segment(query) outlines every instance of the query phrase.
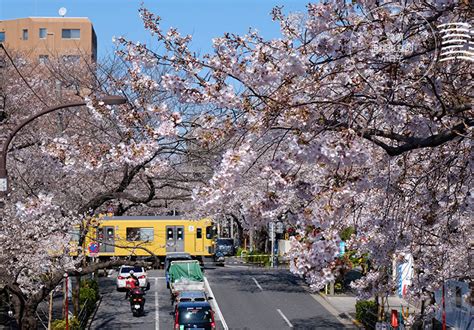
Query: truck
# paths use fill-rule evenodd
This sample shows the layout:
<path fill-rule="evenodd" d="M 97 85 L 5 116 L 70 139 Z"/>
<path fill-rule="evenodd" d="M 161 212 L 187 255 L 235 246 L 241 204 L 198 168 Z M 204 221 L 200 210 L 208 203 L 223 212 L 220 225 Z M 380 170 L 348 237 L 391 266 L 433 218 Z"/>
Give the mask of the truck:
<path fill-rule="evenodd" d="M 205 291 L 204 277 L 198 260 L 184 260 L 182 261 L 172 261 L 169 270 L 169 274 L 170 288 L 171 298 L 173 302 L 180 292 L 185 291 Z"/>

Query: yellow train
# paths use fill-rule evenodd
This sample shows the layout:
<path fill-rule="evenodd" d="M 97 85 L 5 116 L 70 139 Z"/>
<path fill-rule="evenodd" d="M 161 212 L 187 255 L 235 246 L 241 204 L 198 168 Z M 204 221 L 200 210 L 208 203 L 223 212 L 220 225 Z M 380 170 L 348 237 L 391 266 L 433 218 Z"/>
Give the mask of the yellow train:
<path fill-rule="evenodd" d="M 112 257 L 127 257 L 148 258 L 156 256 L 162 260 L 168 252 L 186 252 L 199 259 L 206 256 L 213 256 L 214 246 L 213 240 L 214 236 L 213 226 L 210 219 L 191 220 L 175 216 L 106 216 L 91 220 L 92 225 L 84 243 L 85 252 L 87 256 L 105 259 Z"/>

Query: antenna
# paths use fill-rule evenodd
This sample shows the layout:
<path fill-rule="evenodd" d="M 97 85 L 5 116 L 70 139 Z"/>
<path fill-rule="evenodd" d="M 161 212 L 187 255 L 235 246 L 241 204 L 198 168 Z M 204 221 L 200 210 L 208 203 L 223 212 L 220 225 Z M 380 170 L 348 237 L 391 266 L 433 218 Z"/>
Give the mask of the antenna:
<path fill-rule="evenodd" d="M 64 17 L 66 14 L 67 13 L 67 9 L 65 7 L 61 7 L 58 11 L 59 15 L 62 17 Z"/>

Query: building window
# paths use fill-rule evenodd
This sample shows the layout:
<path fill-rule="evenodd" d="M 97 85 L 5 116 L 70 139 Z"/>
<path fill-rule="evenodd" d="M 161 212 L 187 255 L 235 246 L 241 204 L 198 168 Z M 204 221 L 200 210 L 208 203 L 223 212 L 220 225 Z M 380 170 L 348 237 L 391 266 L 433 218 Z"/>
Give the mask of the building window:
<path fill-rule="evenodd" d="M 65 39 L 80 39 L 80 29 L 62 29 L 62 38 Z"/>
<path fill-rule="evenodd" d="M 47 55 L 39 55 L 39 62 L 43 64 L 47 63 L 49 59 L 49 56 Z"/>
<path fill-rule="evenodd" d="M 69 64 L 72 63 L 72 64 L 77 63 L 80 61 L 80 56 L 78 55 L 66 55 L 62 56 L 63 61 Z"/>
<path fill-rule="evenodd" d="M 40 28 L 39 31 L 39 38 L 41 39 L 45 39 L 47 35 L 47 29 L 45 28 Z"/>
<path fill-rule="evenodd" d="M 5 32 L 0 32 L 0 42 L 4 42 L 5 40 Z"/>
<path fill-rule="evenodd" d="M 28 40 L 28 29 L 23 29 L 22 34 L 23 41 L 24 40 Z"/>
<path fill-rule="evenodd" d="M 154 228 L 150 227 L 151 228 L 126 228 L 126 237 L 127 241 L 153 241 L 154 239 Z"/>

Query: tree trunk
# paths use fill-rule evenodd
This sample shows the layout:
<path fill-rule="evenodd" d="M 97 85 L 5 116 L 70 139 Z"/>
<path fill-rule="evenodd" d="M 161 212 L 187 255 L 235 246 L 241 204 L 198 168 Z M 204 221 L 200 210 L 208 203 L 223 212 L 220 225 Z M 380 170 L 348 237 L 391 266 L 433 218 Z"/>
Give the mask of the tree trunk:
<path fill-rule="evenodd" d="M 27 302 L 25 306 L 24 312 L 19 321 L 19 323 L 20 329 L 25 330 L 37 329 L 37 321 L 35 313 L 36 311 L 37 306 L 36 305 L 32 305 Z"/>
<path fill-rule="evenodd" d="M 72 294 L 73 314 L 76 317 L 78 317 L 80 310 L 79 297 L 80 299 L 80 289 L 81 275 L 77 275 L 76 277 L 75 275 L 75 282 L 73 285 Z"/>

